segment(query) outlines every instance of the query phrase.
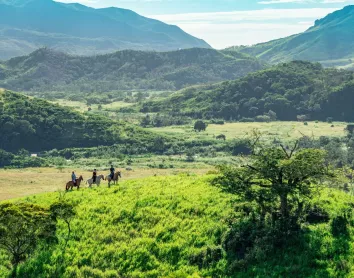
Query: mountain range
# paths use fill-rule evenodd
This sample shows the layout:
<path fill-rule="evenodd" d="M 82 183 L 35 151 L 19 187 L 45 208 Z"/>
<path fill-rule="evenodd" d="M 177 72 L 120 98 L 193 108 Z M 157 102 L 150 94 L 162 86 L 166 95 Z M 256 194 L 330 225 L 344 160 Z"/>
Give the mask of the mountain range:
<path fill-rule="evenodd" d="M 321 62 L 326 67 L 335 66 L 343 68 L 354 68 L 354 5 L 347 6 L 341 10 L 336 11 L 315 22 L 314 26 L 302 33 L 268 42 L 250 46 L 232 47 L 236 50 L 259 58 L 270 63 L 274 63 L 285 62 L 293 60 L 304 60 Z"/>
<path fill-rule="evenodd" d="M 174 90 L 197 84 L 216 82 L 235 79 L 264 68 L 264 64 L 258 60 L 248 55 L 233 51 L 219 51 L 212 49 L 195 48 L 166 52 L 152 52 L 128 50 L 119 51 L 114 53 L 87 57 L 67 54 L 43 48 L 25 56 L 13 58 L 0 64 L 0 87 L 12 90 L 46 92 L 56 91 L 67 92 L 107 92 L 115 90 L 149 89 L 158 90 Z"/>
<path fill-rule="evenodd" d="M 146 18 L 130 10 L 115 8 L 94 9 L 80 4 L 67 4 L 46 0 L 0 0 L 0 59 L 6 59 L 17 56 L 28 54 L 41 47 L 47 47 L 73 54 L 88 55 L 107 53 L 123 49 L 166 51 L 192 47 L 211 48 L 207 43 L 188 34 L 176 26 L 166 24 L 157 20 Z"/>
<path fill-rule="evenodd" d="M 267 121 L 276 119 L 285 121 L 301 119 L 314 120 L 327 120 L 331 118 L 338 121 L 354 121 L 354 108 L 352 104 L 354 100 L 354 73 L 350 71 L 331 68 L 325 69 L 318 63 L 313 63 L 305 61 L 294 61 L 287 63 L 281 63 L 272 67 L 253 73 L 234 81 L 226 81 L 218 84 L 190 87 L 175 93 L 165 99 L 148 101 L 137 106 L 141 113 L 165 113 L 169 112 L 198 119 L 213 119 L 222 118 L 227 120 L 252 121 Z"/>

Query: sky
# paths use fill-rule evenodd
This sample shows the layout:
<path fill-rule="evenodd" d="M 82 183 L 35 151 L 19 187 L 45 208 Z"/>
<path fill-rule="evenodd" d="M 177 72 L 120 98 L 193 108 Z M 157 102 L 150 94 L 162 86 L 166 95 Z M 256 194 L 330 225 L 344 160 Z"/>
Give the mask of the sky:
<path fill-rule="evenodd" d="M 249 45 L 264 42 L 302 32 L 314 25 L 314 21 L 321 18 L 334 11 L 342 8 L 348 5 L 354 5 L 354 0 L 57 0 L 68 3 L 77 2 L 94 8 L 115 7 L 130 9 L 144 16 L 160 20 L 166 23 L 176 25 L 192 35 L 205 40 L 214 48 L 220 49 L 236 45 Z"/>

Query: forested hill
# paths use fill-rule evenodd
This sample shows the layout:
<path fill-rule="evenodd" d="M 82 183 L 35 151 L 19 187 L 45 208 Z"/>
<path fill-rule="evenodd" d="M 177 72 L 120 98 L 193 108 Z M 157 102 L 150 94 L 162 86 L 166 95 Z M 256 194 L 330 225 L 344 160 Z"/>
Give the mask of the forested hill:
<path fill-rule="evenodd" d="M 314 26 L 302 33 L 288 37 L 248 47 L 238 47 L 232 48 L 260 58 L 268 62 L 275 63 L 293 60 L 301 60 L 318 61 L 327 66 L 332 66 L 353 67 L 354 63 L 352 59 L 354 59 L 354 6 L 348 6 L 343 9 L 330 14 L 324 18 L 316 21 Z"/>
<path fill-rule="evenodd" d="M 150 101 L 145 103 L 139 108 L 143 112 L 161 112 L 172 111 L 198 118 L 223 118 L 229 120 L 267 120 L 276 118 L 280 120 L 296 120 L 300 115 L 302 119 L 324 120 L 330 117 L 339 121 L 354 121 L 354 74 L 349 71 L 333 69 L 324 69 L 320 64 L 300 61 L 296 61 L 288 63 L 280 64 L 271 68 L 254 73 L 235 81 L 228 81 L 210 86 L 197 86 L 185 89 L 180 92 L 174 94 L 167 99 L 159 101 Z"/>
<path fill-rule="evenodd" d="M 40 99 L 30 98 L 17 93 L 1 90 L 0 95 L 0 148 L 9 151 L 15 151 L 22 148 L 33 151 L 49 150 L 54 148 L 59 149 L 70 147 L 90 147 L 102 145 L 127 144 L 131 146 L 135 144 L 146 149 L 156 136 L 151 133 L 134 126 L 93 115 L 83 115 L 70 109 L 61 107 Z"/>
<path fill-rule="evenodd" d="M 113 90 L 149 89 L 160 90 L 173 90 L 182 88 L 190 85 L 234 79 L 263 68 L 263 64 L 256 59 L 241 53 L 230 51 L 219 51 L 211 49 L 203 49 L 197 48 L 168 52 L 148 52 L 127 50 L 108 54 L 88 57 L 68 55 L 45 48 L 41 48 L 27 56 L 14 58 L 0 64 L 0 87 L 18 91 L 58 91 L 107 92 Z"/>
<path fill-rule="evenodd" d="M 150 50 L 165 51 L 183 48 L 200 47 L 211 48 L 207 43 L 188 34 L 176 26 L 166 24 L 157 20 L 144 17 L 130 10 L 115 8 L 94 9 L 80 4 L 66 4 L 48 0 L 0 0 L 0 59 L 6 59 L 21 55 L 25 55 L 43 46 L 50 47 L 73 54 L 88 55 L 107 53 L 123 49 Z"/>

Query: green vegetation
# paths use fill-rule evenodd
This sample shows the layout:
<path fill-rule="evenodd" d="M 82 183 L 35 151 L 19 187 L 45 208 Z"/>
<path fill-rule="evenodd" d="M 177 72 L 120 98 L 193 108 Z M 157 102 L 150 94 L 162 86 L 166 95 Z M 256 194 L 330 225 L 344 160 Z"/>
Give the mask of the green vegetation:
<path fill-rule="evenodd" d="M 240 208 L 249 208 L 255 212 L 257 207 L 251 202 L 242 202 L 238 197 L 224 193 L 209 184 L 216 177 L 212 175 L 203 177 L 181 175 L 168 177 L 156 177 L 125 182 L 118 187 L 75 191 L 65 194 L 66 203 L 75 203 L 77 215 L 70 219 L 71 234 L 68 238 L 68 227 L 64 220 L 60 220 L 57 232 L 58 244 L 52 244 L 50 248 L 43 249 L 39 248 L 27 261 L 19 265 L 17 272 L 18 277 L 46 277 L 50 276 L 63 277 L 120 277 L 251 277 L 261 276 L 274 277 L 296 275 L 300 277 L 341 277 L 350 273 L 353 252 L 348 241 L 353 230 L 350 215 L 345 213 L 352 204 L 350 196 L 335 189 L 330 189 L 314 194 L 310 207 L 317 207 L 324 216 L 319 223 L 313 220 L 317 215 L 316 210 L 308 211 L 307 221 L 302 227 L 301 232 L 292 237 L 287 236 L 287 240 L 273 249 L 269 249 L 272 245 L 262 237 L 253 246 L 252 256 L 248 254 L 249 264 L 244 264 L 234 257 L 236 251 L 229 240 L 231 231 L 235 231 L 235 227 L 247 223 L 247 218 Z M 25 198 L 24 202 L 30 204 L 34 203 L 47 209 L 58 199 L 58 192 Z M 242 248 L 247 248 L 247 243 L 259 234 L 254 224 L 248 222 L 248 229 L 234 239 L 243 239 Z M 10 259 L 6 253 L 0 253 L 1 261 L 0 273 L 4 278 L 9 271 L 5 268 Z"/>
<path fill-rule="evenodd" d="M 93 55 L 111 52 L 121 49 L 152 50 L 163 51 L 197 47 L 210 48 L 207 43 L 188 34 L 176 26 L 166 24 L 160 21 L 141 16 L 130 10 L 115 8 L 94 9 L 80 4 L 67 4 L 51 1 L 34 0 L 30 1 L 24 0 L 14 1 L 0 0 L 0 35 L 2 39 L 0 45 L 0 59 L 5 59 L 21 55 L 26 55 L 44 45 L 70 53 L 84 55 Z M 40 15 L 42 20 L 37 20 Z M 41 15 L 37 14 L 40 9 Z"/>
<path fill-rule="evenodd" d="M 48 243 L 55 240 L 56 222 L 51 216 L 48 210 L 35 205 L 23 203 L 15 204 L 5 203 L 0 205 L 0 249 L 4 249 L 9 256 L 12 266 L 13 266 L 12 277 L 16 277 L 17 268 L 19 264 L 27 259 L 29 255 L 35 251 L 38 245 L 45 241 Z"/>
<path fill-rule="evenodd" d="M 155 135 L 140 128 L 121 122 L 115 121 L 102 117 L 89 114 L 85 115 L 81 114 L 70 109 L 61 107 L 40 99 L 26 97 L 22 95 L 8 91 L 0 92 L 0 128 L 2 131 L 0 135 L 0 148 L 9 151 L 15 151 L 23 148 L 27 150 L 36 152 L 44 150 L 50 150 L 56 148 L 61 149 L 69 147 L 91 147 L 100 145 L 127 144 L 131 146 L 137 145 L 147 147 L 153 143 Z"/>
<path fill-rule="evenodd" d="M 230 49 L 242 52 L 254 56 L 271 63 L 288 62 L 286 61 L 297 60 L 318 61 L 322 63 L 326 66 L 336 66 L 349 68 L 353 66 L 353 60 L 354 54 L 353 50 L 354 42 L 353 30 L 354 14 L 353 15 L 354 6 L 348 6 L 340 10 L 336 11 L 328 15 L 322 19 L 316 21 L 314 26 L 302 33 L 285 38 L 279 39 L 265 43 L 258 44 L 253 46 L 248 46 L 234 47 Z"/>
<path fill-rule="evenodd" d="M 244 54 L 235 52 L 196 48 L 169 52 L 148 52 L 128 50 L 117 52 L 110 54 L 86 57 L 69 55 L 42 48 L 26 56 L 14 58 L 0 64 L 0 87 L 18 91 L 35 91 L 46 92 L 47 96 L 59 91 L 64 96 L 71 95 L 78 100 L 83 97 L 78 92 L 92 93 L 103 92 L 108 93 L 112 91 L 141 89 L 146 90 L 175 90 L 191 85 L 234 79 L 263 68 L 263 64 L 256 59 Z M 101 99 L 102 95 L 96 95 L 95 99 Z"/>
<path fill-rule="evenodd" d="M 268 69 L 249 74 L 245 77 L 235 81 L 228 81 L 213 85 L 187 88 L 164 99 L 147 101 L 136 107 L 143 113 L 173 113 L 178 116 L 187 116 L 202 119 L 218 119 L 222 118 L 226 120 L 251 121 L 268 122 L 276 119 L 281 120 L 326 120 L 330 118 L 337 121 L 354 121 L 353 100 L 354 77 L 353 72 L 333 69 L 323 69 L 320 64 L 315 64 L 308 62 L 297 61 L 278 65 Z"/>

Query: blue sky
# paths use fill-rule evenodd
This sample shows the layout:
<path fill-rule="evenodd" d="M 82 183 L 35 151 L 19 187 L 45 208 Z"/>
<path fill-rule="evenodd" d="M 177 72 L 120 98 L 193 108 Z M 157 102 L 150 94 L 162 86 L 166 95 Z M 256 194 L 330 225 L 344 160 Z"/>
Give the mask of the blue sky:
<path fill-rule="evenodd" d="M 321 18 L 330 13 L 347 5 L 354 5 L 354 0 L 58 0 L 64 2 L 79 2 L 85 5 L 97 8 L 108 7 L 112 6 L 130 9 L 135 11 L 142 15 L 161 20 L 167 23 L 177 25 L 187 32 L 195 36 L 203 39 L 216 48 L 223 48 L 234 45 L 248 45 L 263 42 L 301 32 L 312 26 L 315 20 Z"/>

